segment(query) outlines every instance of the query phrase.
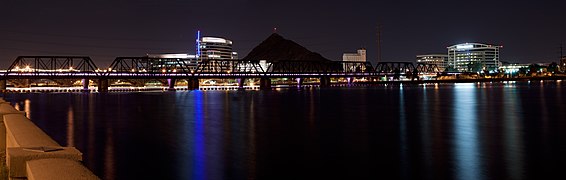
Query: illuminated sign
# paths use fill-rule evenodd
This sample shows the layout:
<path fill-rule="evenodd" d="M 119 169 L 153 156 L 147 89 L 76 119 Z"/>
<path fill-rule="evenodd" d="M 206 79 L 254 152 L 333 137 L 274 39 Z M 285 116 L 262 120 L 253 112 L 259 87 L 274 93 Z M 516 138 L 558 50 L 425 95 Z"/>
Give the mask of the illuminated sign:
<path fill-rule="evenodd" d="M 474 47 L 475 46 L 471 45 L 465 44 L 467 45 L 457 45 L 456 48 L 459 49 L 470 49 Z"/>
<path fill-rule="evenodd" d="M 219 43 L 225 43 L 223 44 L 227 43 L 227 40 L 222 38 L 210 37 L 203 37 L 202 40 L 204 42 Z"/>

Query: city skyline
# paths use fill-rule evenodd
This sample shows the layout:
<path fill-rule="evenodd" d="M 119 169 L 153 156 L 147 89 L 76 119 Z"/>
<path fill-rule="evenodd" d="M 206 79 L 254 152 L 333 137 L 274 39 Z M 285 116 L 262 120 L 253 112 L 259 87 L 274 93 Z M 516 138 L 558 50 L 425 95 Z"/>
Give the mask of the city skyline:
<path fill-rule="evenodd" d="M 196 31 L 201 30 L 203 35 L 225 37 L 234 41 L 234 48 L 242 58 L 276 29 L 278 33 L 331 60 L 340 60 L 343 53 L 362 47 L 367 49 L 368 61 L 375 63 L 377 47 L 377 26 L 381 25 L 383 61 L 412 61 L 418 54 L 445 53 L 448 46 L 468 42 L 502 45 L 501 61 L 521 63 L 531 63 L 545 61 L 558 61 L 561 42 L 563 45 L 566 35 L 566 2 L 499 2 L 477 1 L 473 3 L 440 1 L 428 2 L 378 2 L 362 1 L 345 3 L 336 1 L 322 3 L 314 2 L 286 1 L 282 2 L 244 1 L 185 2 L 173 0 L 161 2 L 140 1 L 58 2 L 31 1 L 9 1 L 0 3 L 0 18 L 4 23 L 0 25 L 0 67 L 8 66 L 18 55 L 89 55 L 103 66 L 109 64 L 117 56 L 142 56 L 148 53 L 193 53 Z"/>

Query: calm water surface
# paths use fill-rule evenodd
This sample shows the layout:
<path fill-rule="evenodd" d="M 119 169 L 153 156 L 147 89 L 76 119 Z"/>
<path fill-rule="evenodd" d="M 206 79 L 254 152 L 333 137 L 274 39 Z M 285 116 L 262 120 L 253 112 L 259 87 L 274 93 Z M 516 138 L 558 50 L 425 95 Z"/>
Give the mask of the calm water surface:
<path fill-rule="evenodd" d="M 3 96 L 18 108 L 26 111 L 32 120 L 62 145 L 76 147 L 84 153 L 84 164 L 104 179 L 361 179 L 523 179 L 566 179 L 566 82 L 540 82 L 443 84 L 338 88 L 299 90 L 295 89 L 272 91 L 213 91 L 88 94 L 77 93 L 65 94 L 7 94 Z"/>

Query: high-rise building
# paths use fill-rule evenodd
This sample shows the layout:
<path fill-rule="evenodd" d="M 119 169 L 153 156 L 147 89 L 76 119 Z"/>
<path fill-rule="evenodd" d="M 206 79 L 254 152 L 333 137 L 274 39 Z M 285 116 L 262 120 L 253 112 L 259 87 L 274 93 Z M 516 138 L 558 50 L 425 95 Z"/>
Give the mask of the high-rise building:
<path fill-rule="evenodd" d="M 486 44 L 474 43 L 465 43 L 463 44 L 459 44 L 447 47 L 448 51 L 448 64 L 447 68 L 463 72 L 478 72 L 483 70 L 487 70 L 491 71 L 496 70 L 501 66 L 501 62 L 499 60 L 499 48 L 502 48 L 502 46 L 490 45 Z"/>
<path fill-rule="evenodd" d="M 425 55 L 417 55 L 416 58 L 416 62 L 419 63 L 427 64 L 432 65 L 436 65 L 441 72 L 444 71 L 448 63 L 448 55 L 444 54 L 427 54 Z"/>
<path fill-rule="evenodd" d="M 366 49 L 364 48 L 359 48 L 356 53 L 343 53 L 343 61 L 358 62 L 366 62 Z"/>
<path fill-rule="evenodd" d="M 232 50 L 232 42 L 233 41 L 222 38 L 216 37 L 202 37 L 198 42 L 199 46 L 197 52 L 197 54 L 201 60 L 211 59 L 230 60 L 234 60 L 238 59 L 238 54 Z"/>

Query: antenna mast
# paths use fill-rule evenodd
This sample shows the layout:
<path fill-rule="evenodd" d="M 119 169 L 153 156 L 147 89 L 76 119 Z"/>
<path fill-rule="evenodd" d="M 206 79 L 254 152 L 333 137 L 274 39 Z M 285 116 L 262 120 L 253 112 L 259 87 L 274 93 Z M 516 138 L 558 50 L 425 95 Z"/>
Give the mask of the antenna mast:
<path fill-rule="evenodd" d="M 382 60 L 381 43 L 382 45 L 381 40 L 381 24 L 378 24 L 377 29 L 377 63 L 381 62 Z"/>
<path fill-rule="evenodd" d="M 564 57 L 563 52 L 563 45 L 561 42 L 560 47 L 560 58 Z"/>

